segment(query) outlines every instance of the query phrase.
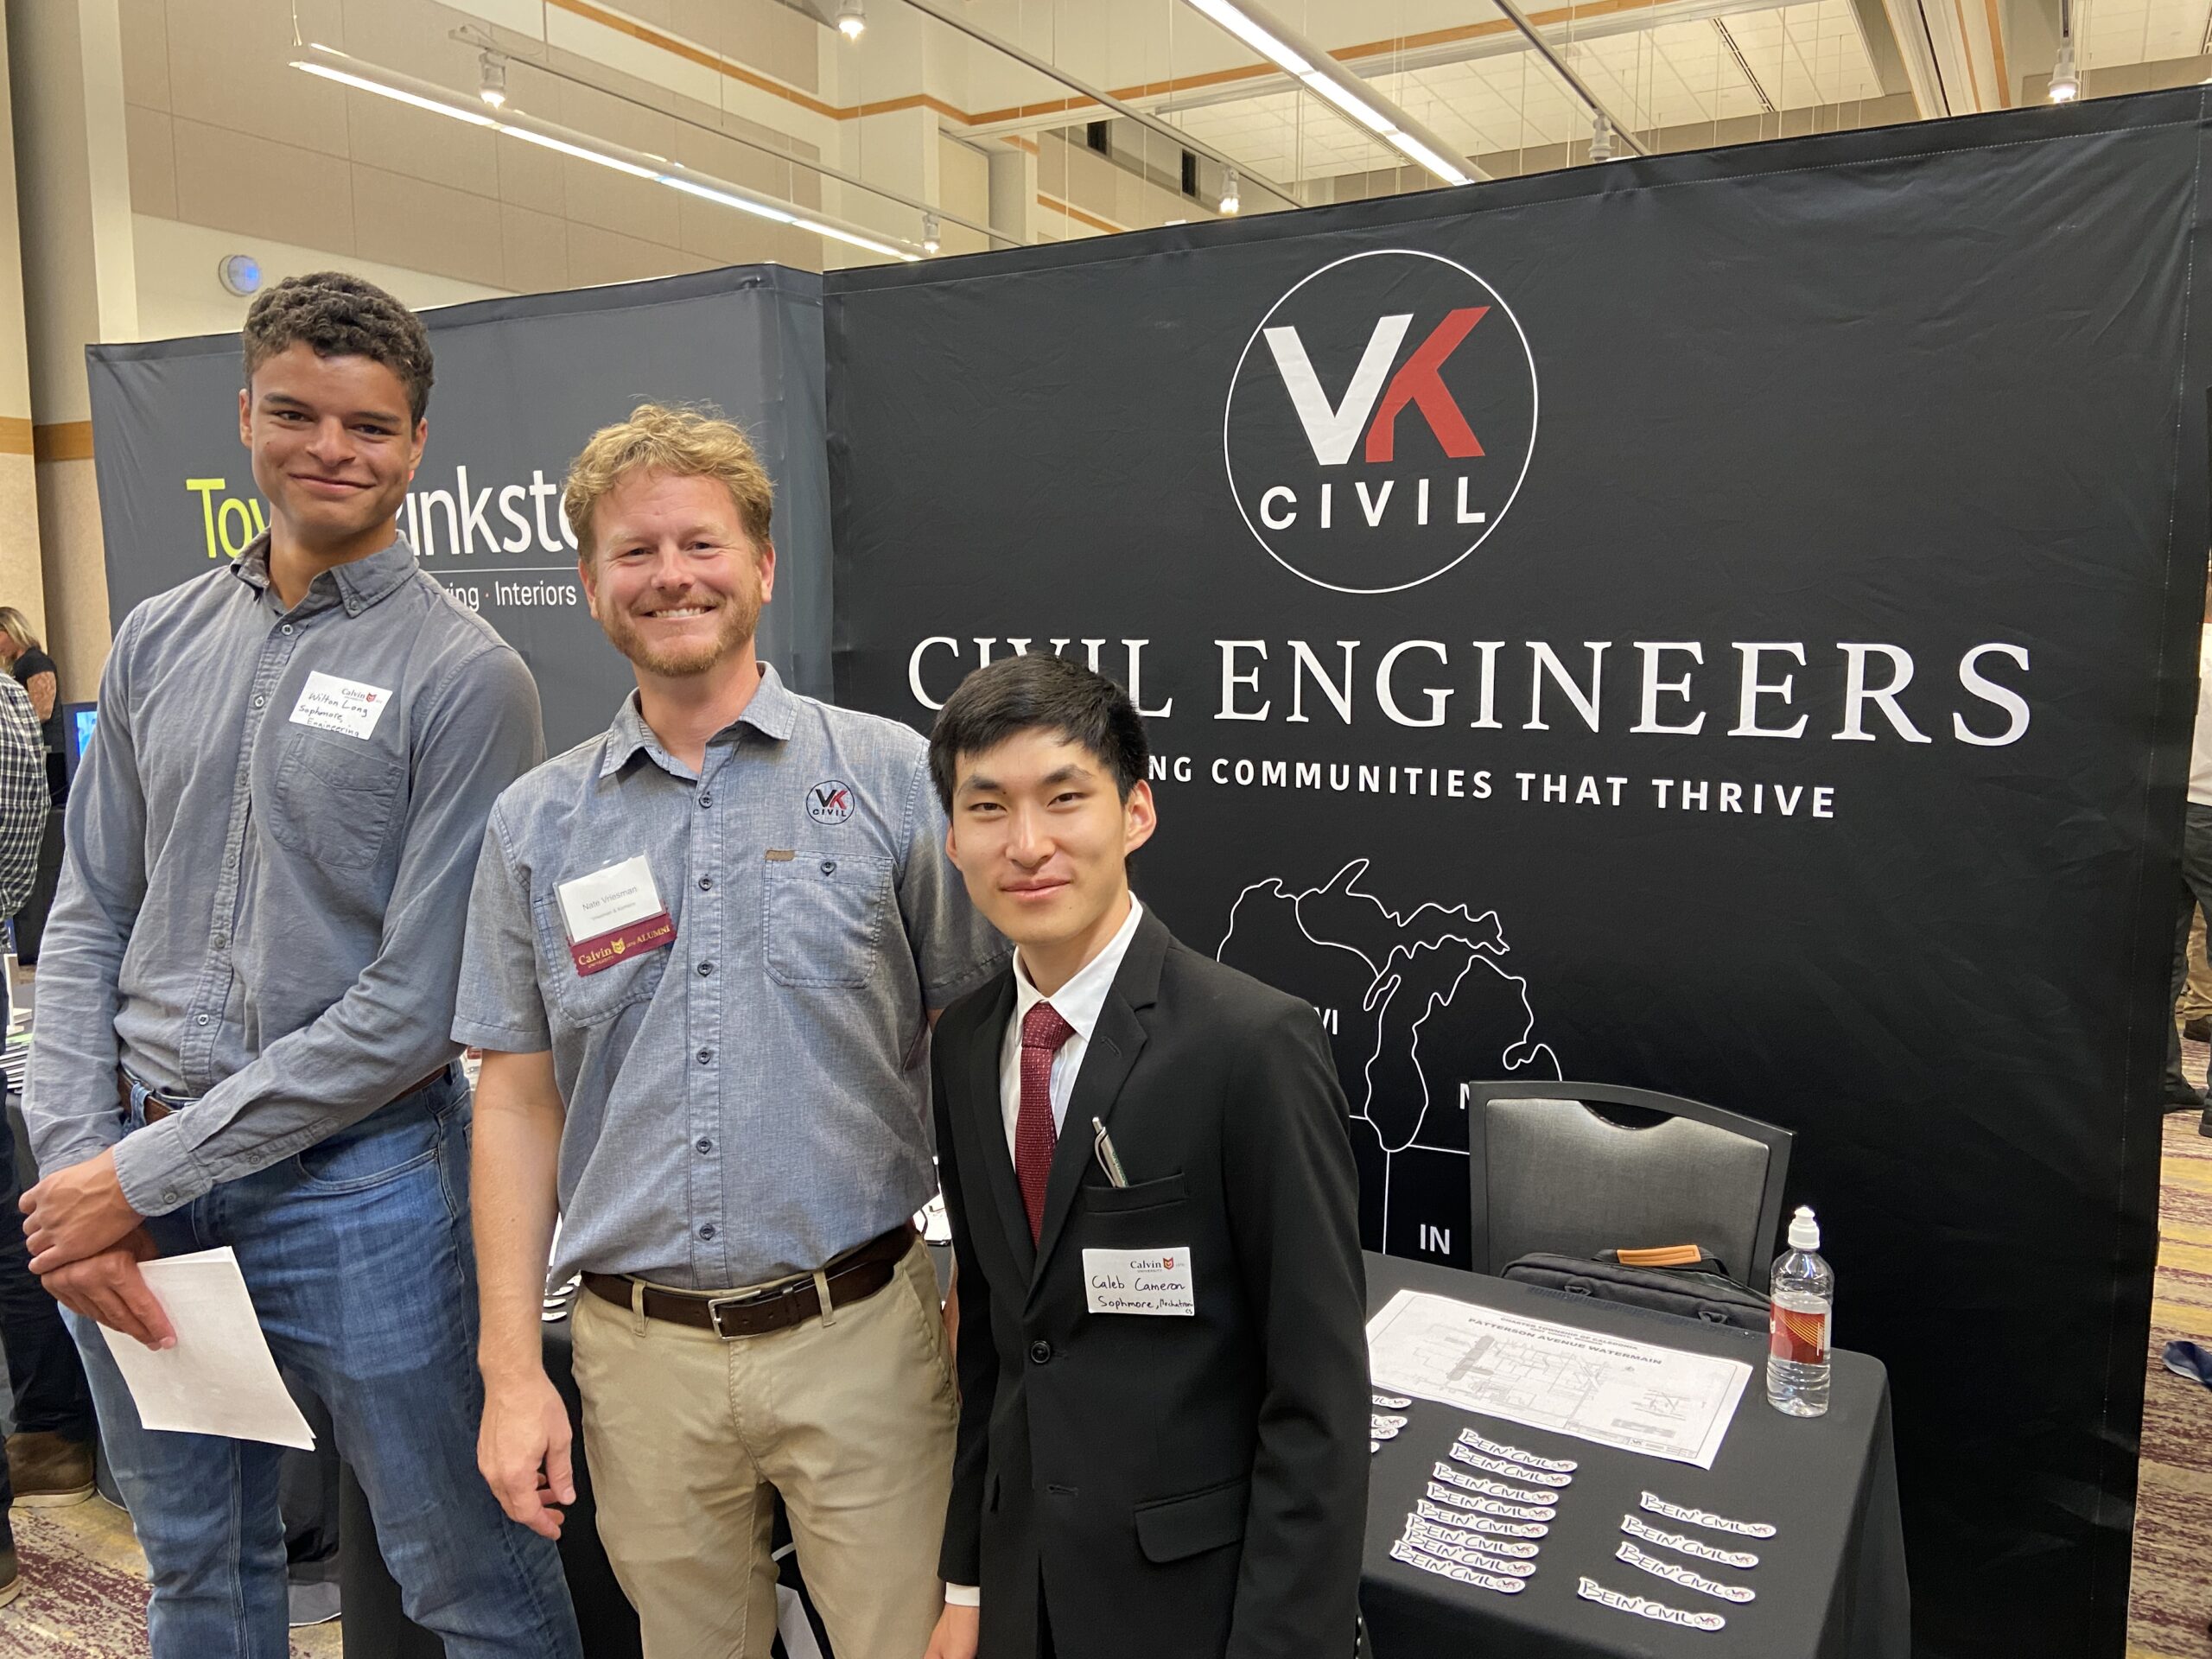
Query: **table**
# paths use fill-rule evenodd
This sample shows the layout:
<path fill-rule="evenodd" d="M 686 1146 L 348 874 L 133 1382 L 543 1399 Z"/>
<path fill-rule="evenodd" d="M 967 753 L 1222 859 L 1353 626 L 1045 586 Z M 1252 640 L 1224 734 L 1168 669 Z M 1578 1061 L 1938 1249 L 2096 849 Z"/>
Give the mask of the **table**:
<path fill-rule="evenodd" d="M 1660 1346 L 1743 1360 L 1755 1370 L 1711 1471 L 1605 1446 L 1419 1398 L 1402 1411 L 1408 1423 L 1372 1458 L 1361 1601 L 1374 1659 L 1497 1652 L 1524 1659 L 1593 1659 L 1619 1656 L 1720 1659 L 1902 1659 L 1910 1652 L 1910 1602 L 1897 1495 L 1886 1370 L 1871 1356 L 1834 1352 L 1830 1412 L 1817 1420 L 1788 1418 L 1764 1400 L 1764 1336 L 1370 1252 L 1366 1258 L 1370 1314 L 1404 1287 Z M 1540 1455 L 1577 1460 L 1526 1591 L 1512 1597 L 1452 1581 L 1391 1560 L 1390 1547 L 1461 1426 Z M 1624 1513 L 1668 1530 L 1759 1554 L 1757 1568 L 1707 1570 L 1758 1592 L 1748 1605 L 1721 1601 L 1613 1559 Z M 1586 1574 L 1608 1588 L 1692 1611 L 1721 1611 L 1728 1624 L 1719 1632 L 1681 1628 L 1579 1599 L 1576 1580 Z M 1773 1539 L 1735 1540 L 1640 1510 L 1645 1490 L 1676 1504 L 1777 1527 Z M 1671 1551 L 1640 1542 L 1648 1554 L 1669 1558 Z"/>

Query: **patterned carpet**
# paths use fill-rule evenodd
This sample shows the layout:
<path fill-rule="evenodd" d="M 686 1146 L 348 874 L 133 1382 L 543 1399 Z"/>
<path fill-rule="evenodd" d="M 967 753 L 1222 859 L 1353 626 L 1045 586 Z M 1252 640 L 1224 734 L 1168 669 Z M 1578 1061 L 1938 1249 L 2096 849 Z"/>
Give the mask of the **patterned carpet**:
<path fill-rule="evenodd" d="M 2196 1117 L 2176 1114 L 2165 1118 L 2159 1263 L 2155 1284 L 2131 1597 L 2128 1659 L 2212 1659 L 2207 1618 L 2212 1617 L 2212 1390 L 2165 1370 L 2158 1357 L 2167 1341 L 2185 1338 L 2212 1347 L 2212 1140 L 2198 1135 Z M 2195 1080 L 2204 1079 L 2205 1046 L 2186 1045 L 2186 1068 Z"/>

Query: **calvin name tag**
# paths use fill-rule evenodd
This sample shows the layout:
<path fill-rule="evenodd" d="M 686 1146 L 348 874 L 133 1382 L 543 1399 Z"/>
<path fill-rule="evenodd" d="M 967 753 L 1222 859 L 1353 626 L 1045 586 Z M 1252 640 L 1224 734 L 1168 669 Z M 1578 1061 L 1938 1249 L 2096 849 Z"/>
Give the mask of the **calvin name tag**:
<path fill-rule="evenodd" d="M 605 969 L 634 954 L 669 944 L 676 936 L 673 923 L 659 899 L 647 859 L 640 855 L 559 885 L 556 893 L 578 974 L 588 975 Z"/>
<path fill-rule="evenodd" d="M 1133 1252 L 1093 1249 L 1083 1249 L 1087 1309 L 1090 1313 L 1194 1317 L 1195 1308 L 1190 1253 L 1186 1246 L 1172 1246 L 1158 1251 Z"/>
<path fill-rule="evenodd" d="M 369 739 L 392 694 L 388 689 L 345 679 L 319 671 L 311 671 L 289 717 L 289 721 L 362 739 Z"/>

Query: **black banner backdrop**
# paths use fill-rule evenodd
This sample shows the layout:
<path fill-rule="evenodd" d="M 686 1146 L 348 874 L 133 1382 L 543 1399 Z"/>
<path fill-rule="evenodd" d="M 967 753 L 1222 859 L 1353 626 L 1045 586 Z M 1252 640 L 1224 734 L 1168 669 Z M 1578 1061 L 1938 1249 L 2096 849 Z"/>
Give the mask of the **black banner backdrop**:
<path fill-rule="evenodd" d="M 1354 1108 L 1369 1239 L 1403 1255 L 1465 1259 L 1465 1079 L 1605 1078 L 1695 1096 L 1798 1131 L 1790 1198 L 1818 1206 L 1840 1279 L 1839 1338 L 1891 1367 L 1923 1654 L 2120 1654 L 2155 1227 L 2162 1019 L 2206 543 L 2205 330 L 2191 328 L 2190 258 L 2202 240 L 2204 104 L 2196 92 L 1615 165 L 1262 220 L 832 276 L 827 300 L 841 697 L 918 724 L 977 662 L 1018 648 L 1084 653 L 1128 685 L 1149 715 L 1162 823 L 1137 885 L 1185 941 L 1307 996 L 1324 1012 Z"/>
<path fill-rule="evenodd" d="M 729 268 L 654 281 L 470 302 L 424 312 L 437 360 L 426 453 L 399 521 L 425 569 L 494 624 L 530 664 L 540 686 L 550 748 L 556 753 L 605 728 L 633 678 L 585 607 L 558 497 L 569 465 L 596 428 L 624 417 L 639 401 L 713 402 L 748 430 L 777 488 L 778 595 L 761 620 L 761 650 L 795 689 L 820 696 L 830 692 L 830 584 L 818 276 L 774 266 Z M 237 430 L 241 346 L 235 334 L 90 347 L 88 364 L 111 617 L 243 550 L 267 521 Z"/>

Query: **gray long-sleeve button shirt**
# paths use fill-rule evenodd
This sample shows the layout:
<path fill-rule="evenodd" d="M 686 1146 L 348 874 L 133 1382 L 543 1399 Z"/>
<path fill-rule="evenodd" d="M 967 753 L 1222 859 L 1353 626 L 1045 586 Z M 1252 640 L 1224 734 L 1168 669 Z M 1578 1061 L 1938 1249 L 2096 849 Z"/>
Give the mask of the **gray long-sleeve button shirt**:
<path fill-rule="evenodd" d="M 115 1146 L 123 1194 L 142 1215 L 162 1214 L 359 1121 L 454 1056 L 450 1028 L 469 882 L 492 801 L 543 755 L 539 702 L 529 670 L 492 628 L 419 571 L 406 541 L 319 575 L 289 612 L 269 582 L 265 537 L 236 562 L 137 606 L 120 627 L 101 681 L 99 720 L 69 800 L 65 868 L 43 943 L 25 1112 L 42 1171 L 75 1164 L 119 1141 L 116 1066 L 194 1104 Z"/>
<path fill-rule="evenodd" d="M 794 695 L 769 668 L 738 721 L 712 739 L 699 772 L 669 754 L 627 699 L 608 732 L 550 761 L 506 791 L 493 812 L 476 879 L 454 1034 L 459 1041 L 512 1053 L 550 1051 L 566 1109 L 557 1174 L 562 1223 L 556 1277 L 581 1269 L 627 1274 L 679 1287 L 726 1289 L 811 1269 L 906 1219 L 937 1190 L 931 1142 L 926 1017 L 995 973 L 1007 948 L 973 908 L 944 850 L 945 819 L 931 782 L 925 742 L 907 727 Z M 564 883 L 642 855 L 676 937 L 582 973 L 558 899 Z"/>

